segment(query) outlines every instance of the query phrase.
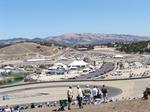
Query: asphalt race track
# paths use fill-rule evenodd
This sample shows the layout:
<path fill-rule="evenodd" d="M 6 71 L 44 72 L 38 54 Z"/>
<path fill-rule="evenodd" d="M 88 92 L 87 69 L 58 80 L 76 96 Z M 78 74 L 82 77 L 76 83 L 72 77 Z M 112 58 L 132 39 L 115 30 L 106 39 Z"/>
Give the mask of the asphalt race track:
<path fill-rule="evenodd" d="M 21 104 L 41 102 L 50 101 L 57 101 L 61 99 L 66 99 L 66 91 L 68 90 L 68 86 L 71 85 L 73 86 L 74 98 L 75 99 L 76 97 L 77 85 L 80 85 L 82 89 L 83 88 L 88 84 L 91 88 L 92 87 L 95 85 L 99 87 L 101 87 L 101 85 L 105 84 L 108 89 L 108 96 L 113 98 L 114 99 L 119 99 L 123 97 L 126 98 L 137 97 L 141 97 L 144 89 L 150 82 L 150 78 L 146 78 L 142 79 L 125 80 L 101 81 L 81 81 L 75 82 L 77 81 L 63 82 L 54 82 L 38 83 L 23 85 L 11 86 L 13 87 L 0 88 L 0 106 L 8 104 L 12 105 L 17 104 Z M 9 96 L 9 100 L 7 100 L 3 101 L 2 99 L 3 95 L 7 95 Z"/>

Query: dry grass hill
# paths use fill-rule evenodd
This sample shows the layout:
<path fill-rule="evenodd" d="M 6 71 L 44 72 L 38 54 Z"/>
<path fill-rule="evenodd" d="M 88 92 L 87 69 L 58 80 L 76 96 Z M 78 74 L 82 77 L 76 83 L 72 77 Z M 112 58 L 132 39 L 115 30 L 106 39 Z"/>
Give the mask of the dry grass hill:
<path fill-rule="evenodd" d="M 101 44 L 109 43 L 120 42 L 129 42 L 142 41 L 146 41 L 150 40 L 150 37 L 142 36 L 131 35 L 119 34 L 108 34 L 92 33 L 66 33 L 61 35 L 55 36 L 50 36 L 45 39 L 48 41 L 62 45 L 71 46 L 81 45 L 85 45 L 90 44 L 90 45 Z"/>
<path fill-rule="evenodd" d="M 0 59 L 3 60 L 11 60 L 24 59 L 36 56 L 50 56 L 54 54 L 58 54 L 56 53 L 61 52 L 66 48 L 62 48 L 58 46 L 46 46 L 35 43 L 29 42 L 23 42 L 21 43 L 17 43 L 13 45 L 8 46 L 0 49 Z"/>
<path fill-rule="evenodd" d="M 83 109 L 79 109 L 78 106 L 74 106 L 73 105 L 72 110 L 68 111 L 66 108 L 66 111 L 63 112 L 150 112 L 150 105 L 149 107 L 150 101 L 144 101 L 140 99 L 139 100 L 135 100 L 121 101 L 108 103 L 97 105 L 88 105 L 84 106 L 84 108 Z M 57 108 L 47 107 L 42 107 L 44 108 L 36 109 L 29 109 L 23 112 L 53 112 L 51 111 Z"/>

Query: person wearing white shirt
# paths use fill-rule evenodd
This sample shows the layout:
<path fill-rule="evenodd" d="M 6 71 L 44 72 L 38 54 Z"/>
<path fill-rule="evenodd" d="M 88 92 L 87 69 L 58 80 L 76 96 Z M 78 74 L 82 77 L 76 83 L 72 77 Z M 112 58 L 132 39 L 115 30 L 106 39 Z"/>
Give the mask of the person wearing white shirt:
<path fill-rule="evenodd" d="M 12 112 L 12 111 L 8 105 L 6 105 L 6 109 L 5 107 L 4 112 Z"/>
<path fill-rule="evenodd" d="M 82 90 L 78 84 L 77 89 L 77 97 L 79 108 L 83 108 L 82 99 L 83 101 L 83 94 Z"/>
<path fill-rule="evenodd" d="M 95 85 L 92 90 L 92 93 L 94 101 L 95 101 L 96 97 L 97 99 L 98 90 Z"/>

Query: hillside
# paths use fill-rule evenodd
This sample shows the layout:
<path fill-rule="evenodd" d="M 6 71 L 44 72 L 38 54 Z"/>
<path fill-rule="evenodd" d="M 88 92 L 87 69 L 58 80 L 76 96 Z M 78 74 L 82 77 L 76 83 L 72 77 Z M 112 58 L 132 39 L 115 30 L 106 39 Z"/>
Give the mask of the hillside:
<path fill-rule="evenodd" d="M 46 46 L 31 42 L 20 42 L 22 43 L 18 43 L 4 47 L 0 49 L 0 59 L 4 59 L 8 60 L 13 59 L 22 59 L 29 58 L 33 56 L 49 56 L 56 53 L 61 52 L 59 51 L 64 50 L 60 47 L 56 46 Z"/>
<path fill-rule="evenodd" d="M 74 106 L 73 105 L 72 110 L 68 111 L 67 108 L 65 112 L 148 112 L 150 111 L 150 107 L 149 105 L 150 101 L 145 101 L 138 99 L 140 100 L 135 100 L 121 101 L 108 103 L 104 104 L 96 105 L 88 105 L 83 107 L 85 108 L 81 109 L 78 109 L 78 106 Z M 23 112 L 49 112 L 53 110 L 54 108 L 52 110 L 52 107 L 49 108 L 48 107 L 37 109 L 29 109 Z"/>
<path fill-rule="evenodd" d="M 54 43 L 58 44 L 58 43 L 62 45 L 73 46 L 77 45 L 94 44 L 102 44 L 106 43 L 121 42 L 126 42 L 131 41 L 129 42 L 133 41 L 131 42 L 139 41 L 143 41 L 150 40 L 150 37 L 142 36 L 131 35 L 117 34 L 107 34 L 91 33 L 67 33 L 62 35 L 56 36 L 50 36 L 45 39 L 47 40 Z"/>
<path fill-rule="evenodd" d="M 109 34 L 93 33 L 68 33 L 64 34 L 55 36 L 49 36 L 45 38 L 44 37 L 42 38 L 27 39 L 25 38 L 16 38 L 4 40 L 0 40 L 0 47 L 4 47 L 8 45 L 15 44 L 17 42 L 24 42 L 28 41 L 36 43 L 53 44 L 66 46 L 70 46 L 72 47 L 78 45 L 85 45 L 90 44 L 88 45 L 102 44 L 118 42 L 131 42 L 142 41 L 146 41 L 150 40 L 150 37 L 146 36 L 129 35 L 121 34 Z"/>

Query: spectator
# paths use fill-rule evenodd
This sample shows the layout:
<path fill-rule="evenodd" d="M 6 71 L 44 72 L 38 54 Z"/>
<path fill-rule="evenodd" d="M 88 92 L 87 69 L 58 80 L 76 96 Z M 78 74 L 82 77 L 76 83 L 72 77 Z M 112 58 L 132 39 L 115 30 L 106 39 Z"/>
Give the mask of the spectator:
<path fill-rule="evenodd" d="M 5 107 L 4 112 L 12 112 L 11 108 L 7 105 L 6 104 L 6 109 Z"/>
<path fill-rule="evenodd" d="M 95 85 L 92 90 L 93 101 L 95 102 L 95 100 L 97 97 L 98 90 L 97 89 Z"/>
<path fill-rule="evenodd" d="M 97 87 L 96 86 L 97 90 L 97 98 L 100 98 L 101 99 L 102 94 L 101 90 Z"/>
<path fill-rule="evenodd" d="M 18 105 L 14 107 L 14 110 L 17 112 L 19 112 L 20 108 L 20 106 Z"/>
<path fill-rule="evenodd" d="M 89 85 L 86 85 L 86 87 L 84 91 L 85 99 L 86 103 L 89 103 L 90 105 L 91 101 L 91 92 L 92 94 L 90 87 L 89 89 Z"/>
<path fill-rule="evenodd" d="M 31 108 L 35 108 L 35 106 L 33 102 L 31 105 Z"/>
<path fill-rule="evenodd" d="M 143 100 L 148 100 L 148 93 L 146 89 L 143 93 Z"/>
<path fill-rule="evenodd" d="M 107 98 L 107 92 L 108 92 L 105 86 L 106 85 L 103 85 L 101 91 L 103 96 L 104 104 L 106 102 Z"/>
<path fill-rule="evenodd" d="M 79 108 L 83 108 L 83 104 L 82 99 L 83 101 L 83 95 L 82 90 L 78 84 L 77 89 L 77 99 L 79 107 Z"/>
<path fill-rule="evenodd" d="M 67 92 L 68 104 L 68 110 L 72 109 L 70 107 L 72 101 L 73 95 L 72 86 L 69 86 L 69 88 Z"/>
<path fill-rule="evenodd" d="M 148 87 L 146 87 L 146 91 L 149 96 L 150 94 L 150 88 Z"/>

